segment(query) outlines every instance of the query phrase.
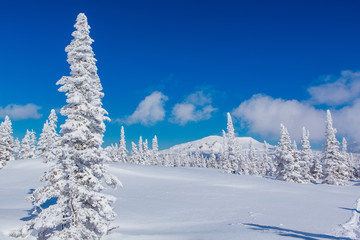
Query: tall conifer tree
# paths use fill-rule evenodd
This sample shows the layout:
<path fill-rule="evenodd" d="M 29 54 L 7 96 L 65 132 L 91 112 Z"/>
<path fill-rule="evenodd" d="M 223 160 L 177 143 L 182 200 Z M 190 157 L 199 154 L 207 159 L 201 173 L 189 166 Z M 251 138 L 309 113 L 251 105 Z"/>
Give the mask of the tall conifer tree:
<path fill-rule="evenodd" d="M 345 163 L 342 160 L 342 156 L 340 152 L 339 147 L 340 143 L 336 138 L 336 132 L 337 132 L 335 128 L 333 128 L 333 123 L 330 110 L 327 110 L 326 131 L 325 130 L 326 139 L 323 150 L 323 161 L 325 165 L 324 172 L 325 177 L 323 182 L 328 184 L 341 185 L 345 185 L 347 180 L 348 174 Z"/>
<path fill-rule="evenodd" d="M 12 128 L 12 124 L 10 118 L 6 115 L 4 122 L 1 123 L 0 128 L 0 169 L 4 167 L 8 162 L 15 159 L 14 157 L 15 147 L 13 138 L 12 133 L 13 133 Z"/>
<path fill-rule="evenodd" d="M 121 138 L 119 144 L 119 151 L 118 156 L 121 162 L 126 162 L 127 154 L 126 144 L 125 137 L 125 133 L 124 128 L 125 127 L 121 126 Z"/>
<path fill-rule="evenodd" d="M 97 74 L 96 60 L 91 47 L 93 41 L 89 35 L 89 26 L 85 15 L 81 12 L 76 19 L 75 30 L 72 35 L 74 38 L 69 46 L 65 49 L 68 54 L 68 60 L 71 70 L 70 76 L 61 78 L 57 84 L 62 85 L 58 90 L 66 93 L 68 104 L 61 109 L 61 114 L 67 118 L 61 129 L 62 135 L 60 141 L 62 152 L 57 163 L 43 177 L 46 185 L 37 189 L 29 196 L 29 200 L 33 201 L 35 208 L 43 211 L 34 212 L 35 217 L 30 220 L 15 236 L 26 236 L 34 231 L 38 233 L 38 239 L 71 239 L 75 240 L 92 239 L 99 239 L 110 231 L 110 224 L 114 220 L 115 214 L 111 205 L 115 201 L 114 197 L 102 193 L 103 188 L 102 179 L 109 185 L 113 187 L 120 184 L 119 180 L 106 172 L 106 168 L 103 164 L 107 157 L 101 146 L 103 142 L 103 134 L 105 130 L 106 111 L 102 107 L 101 99 L 103 95 L 100 80 Z M 52 198 L 56 198 L 56 203 L 47 208 L 42 209 L 42 204 Z"/>

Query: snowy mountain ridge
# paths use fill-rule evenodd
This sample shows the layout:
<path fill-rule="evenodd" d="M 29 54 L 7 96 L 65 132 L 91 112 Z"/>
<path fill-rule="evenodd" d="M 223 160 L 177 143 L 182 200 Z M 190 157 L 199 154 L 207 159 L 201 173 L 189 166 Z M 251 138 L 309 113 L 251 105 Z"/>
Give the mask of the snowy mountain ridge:
<path fill-rule="evenodd" d="M 198 150 L 204 154 L 208 154 L 212 153 L 219 154 L 222 150 L 224 142 L 224 138 L 220 136 L 211 135 L 211 136 L 205 137 L 201 139 L 181 144 L 177 145 L 165 150 L 160 151 L 160 154 L 177 154 L 192 153 Z M 262 152 L 264 148 L 264 144 L 250 137 L 236 137 L 235 140 L 236 144 L 240 145 L 243 150 L 247 150 L 251 141 L 256 152 Z"/>

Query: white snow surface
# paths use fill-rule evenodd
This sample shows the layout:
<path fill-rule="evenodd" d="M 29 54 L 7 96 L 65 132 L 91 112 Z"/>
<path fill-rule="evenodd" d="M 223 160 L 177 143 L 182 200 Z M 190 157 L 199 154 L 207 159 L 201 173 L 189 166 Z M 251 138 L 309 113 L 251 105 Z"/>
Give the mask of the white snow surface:
<path fill-rule="evenodd" d="M 202 153 L 207 154 L 211 154 L 212 151 L 216 154 L 221 152 L 223 144 L 223 137 L 214 135 L 212 136 L 204 137 L 204 138 L 197 140 L 177 145 L 174 146 L 168 149 L 164 150 L 159 153 L 164 154 L 169 154 L 190 153 L 195 153 L 198 149 Z M 261 143 L 254 139 L 250 137 L 235 137 L 235 143 L 241 146 L 243 151 L 249 149 L 250 140 L 252 142 L 254 147 L 256 151 L 262 152 L 264 147 L 263 143 Z"/>
<path fill-rule="evenodd" d="M 134 165 L 118 163 L 114 163 L 109 166 L 110 171 L 122 181 L 124 188 L 112 189 L 105 190 L 118 198 L 114 206 L 118 215 L 114 223 L 119 227 L 103 239 L 122 240 L 228 240 L 251 239 L 336 239 L 348 240 L 352 238 L 335 236 L 340 224 L 347 222 L 352 216 L 352 210 L 359 195 L 359 183 L 353 182 L 347 186 L 337 186 L 317 184 L 301 184 L 279 181 L 263 177 L 226 174 L 216 169 L 186 168 L 172 168 L 157 166 Z M 41 159 L 26 159 L 28 160 L 12 161 L 0 171 L 0 239 L 12 239 L 7 236 L 12 230 L 20 228 L 24 223 L 24 219 L 29 218 L 29 211 L 32 207 L 31 203 L 26 201 L 25 197 L 30 190 L 36 188 L 41 184 L 38 178 L 52 165 L 43 163 Z"/>

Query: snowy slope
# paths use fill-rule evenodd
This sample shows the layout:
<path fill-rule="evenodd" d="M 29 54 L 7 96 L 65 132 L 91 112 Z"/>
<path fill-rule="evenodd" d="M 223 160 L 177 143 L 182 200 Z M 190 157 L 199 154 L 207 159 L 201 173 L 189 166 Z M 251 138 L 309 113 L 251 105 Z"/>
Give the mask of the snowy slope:
<path fill-rule="evenodd" d="M 163 154 L 167 154 L 192 153 L 198 150 L 198 149 L 202 152 L 200 153 L 209 154 L 213 151 L 215 154 L 220 153 L 223 145 L 223 137 L 217 136 L 209 136 L 198 140 L 176 145 L 168 149 L 164 150 L 159 153 Z M 250 141 L 252 142 L 254 147 L 255 147 L 256 151 L 263 151 L 263 144 L 254 139 L 250 137 L 236 137 L 235 142 L 242 147 L 243 150 L 247 150 L 249 147 Z"/>
<path fill-rule="evenodd" d="M 244 176 L 224 174 L 218 170 L 193 168 L 169 168 L 156 166 L 126 165 L 117 163 L 110 167 L 111 171 L 120 178 L 124 185 L 123 189 L 107 190 L 118 198 L 114 208 L 118 215 L 115 224 L 120 227 L 103 239 L 122 240 L 223 240 L 256 239 L 348 239 L 350 238 L 335 238 L 333 233 L 339 224 L 344 223 L 352 216 L 351 210 L 359 195 L 359 186 L 354 185 L 341 187 L 337 186 L 289 183 L 253 176 Z M 39 177 L 49 166 L 36 159 L 12 162 L 0 172 L 0 239 L 11 239 L 6 236 L 10 230 L 18 228 L 24 223 L 22 219 L 29 217 L 30 204 L 24 200 L 25 195 L 32 189 L 39 186 Z"/>

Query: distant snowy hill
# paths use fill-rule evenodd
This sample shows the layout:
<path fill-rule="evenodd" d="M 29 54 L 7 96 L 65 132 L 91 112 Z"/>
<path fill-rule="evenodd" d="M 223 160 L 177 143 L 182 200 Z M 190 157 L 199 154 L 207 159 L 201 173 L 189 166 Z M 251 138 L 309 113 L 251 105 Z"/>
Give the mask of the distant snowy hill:
<path fill-rule="evenodd" d="M 118 198 L 114 206 L 115 211 L 118 215 L 113 226 L 120 226 L 103 240 L 224 240 L 255 239 L 259 240 L 334 239 L 350 240 L 354 238 L 336 236 L 338 225 L 344 223 L 351 218 L 353 209 L 359 194 L 359 187 L 355 181 L 348 186 L 339 186 L 316 184 L 300 184 L 280 181 L 254 176 L 226 174 L 217 169 L 193 168 L 176 168 L 115 163 L 109 166 L 109 170 L 121 180 L 124 187 L 116 190 L 109 189 L 105 191 Z M 13 230 L 22 226 L 26 220 L 31 219 L 32 204 L 26 201 L 25 197 L 31 190 L 41 185 L 39 180 L 44 171 L 50 168 L 52 164 L 43 164 L 39 158 L 17 161 L 12 161 L 0 171 L 0 240 L 10 240 L 8 234 Z M 35 236 L 30 236 L 28 240 L 34 240 Z"/>
<path fill-rule="evenodd" d="M 192 153 L 198 150 L 204 154 L 210 154 L 212 151 L 216 154 L 220 153 L 222 149 L 223 143 L 224 142 L 223 137 L 219 136 L 209 136 L 198 140 L 176 145 L 168 149 L 164 150 L 159 153 L 164 154 L 173 154 L 188 153 Z M 247 150 L 251 141 L 256 151 L 260 152 L 263 151 L 264 146 L 265 145 L 250 137 L 236 137 L 235 140 L 236 143 L 241 146 L 242 150 Z"/>

